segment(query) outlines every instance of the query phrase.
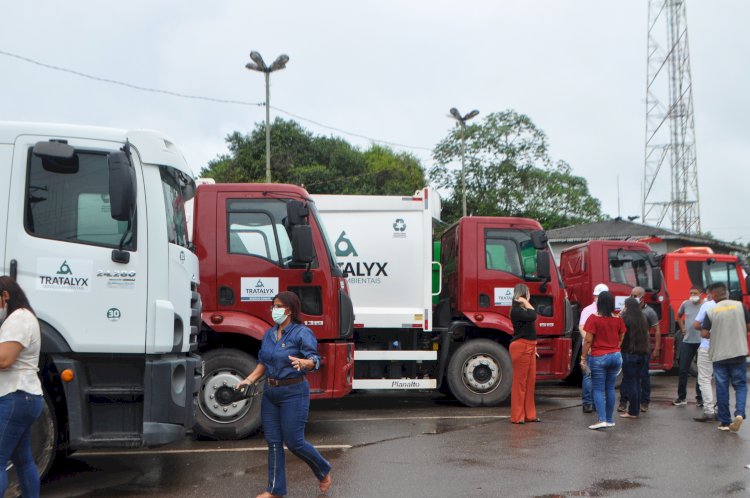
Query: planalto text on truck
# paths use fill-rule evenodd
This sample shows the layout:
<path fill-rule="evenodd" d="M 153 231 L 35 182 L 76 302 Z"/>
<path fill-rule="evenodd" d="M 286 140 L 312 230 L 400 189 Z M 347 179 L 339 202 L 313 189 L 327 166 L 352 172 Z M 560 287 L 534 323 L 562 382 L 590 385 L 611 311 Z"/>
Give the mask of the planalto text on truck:
<path fill-rule="evenodd" d="M 0 203 L 7 208 L 0 222 L 2 272 L 15 278 L 26 292 L 41 324 L 40 376 L 44 391 L 44 411 L 33 427 L 34 454 L 41 473 L 45 473 L 57 452 L 66 453 L 85 448 L 152 447 L 180 439 L 192 425 L 195 395 L 199 386 L 199 358 L 191 353 L 197 339 L 200 299 L 197 290 L 198 261 L 189 247 L 183 202 L 194 194 L 194 184 L 183 156 L 171 141 L 157 132 L 119 130 L 78 126 L 19 123 L 0 123 L 0 165 L 3 176 Z"/>

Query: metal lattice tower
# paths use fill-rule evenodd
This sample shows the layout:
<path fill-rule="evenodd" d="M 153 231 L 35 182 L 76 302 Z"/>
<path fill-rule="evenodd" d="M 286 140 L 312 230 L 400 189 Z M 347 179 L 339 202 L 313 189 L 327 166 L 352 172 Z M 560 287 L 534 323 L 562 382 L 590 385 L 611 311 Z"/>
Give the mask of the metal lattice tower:
<path fill-rule="evenodd" d="M 672 229 L 685 234 L 697 234 L 701 233 L 692 88 L 686 12 L 686 0 L 649 0 L 648 19 L 648 50 L 646 100 L 646 137 L 642 216 L 643 223 L 664 227 L 668 213 Z M 667 191 L 672 194 L 667 201 Z"/>

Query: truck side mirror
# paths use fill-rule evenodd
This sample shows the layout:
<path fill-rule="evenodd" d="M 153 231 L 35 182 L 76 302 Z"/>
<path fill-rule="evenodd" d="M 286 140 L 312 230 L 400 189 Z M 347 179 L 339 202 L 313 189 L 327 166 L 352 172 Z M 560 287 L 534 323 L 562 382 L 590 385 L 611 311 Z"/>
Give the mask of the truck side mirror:
<path fill-rule="evenodd" d="M 306 219 L 309 215 L 309 210 L 306 204 L 297 200 L 291 200 L 286 204 L 287 214 L 286 224 L 287 228 L 293 227 L 299 225 L 306 225 Z"/>
<path fill-rule="evenodd" d="M 545 250 L 537 251 L 536 257 L 537 273 L 537 277 L 546 280 L 550 280 L 551 276 L 550 257 L 549 252 Z"/>
<path fill-rule="evenodd" d="M 136 194 L 135 181 L 135 175 L 128 153 L 121 151 L 108 154 L 109 180 L 109 192 L 111 215 L 112 218 L 119 221 L 129 221 L 135 205 Z"/>
<path fill-rule="evenodd" d="M 292 245 L 292 259 L 294 263 L 311 264 L 314 258 L 314 252 L 312 236 L 312 228 L 308 225 L 294 225 L 292 229 L 291 241 Z"/>
<path fill-rule="evenodd" d="M 745 288 L 746 290 L 750 289 L 750 275 L 748 275 L 745 279 Z"/>
<path fill-rule="evenodd" d="M 548 238 L 547 233 L 543 230 L 536 230 L 532 231 L 530 235 L 533 247 L 539 251 L 541 251 L 547 248 Z"/>
<path fill-rule="evenodd" d="M 33 155 L 39 157 L 42 161 L 42 166 L 45 171 L 61 174 L 74 174 L 78 172 L 79 166 L 78 157 L 75 153 L 75 149 L 66 143 L 58 141 L 49 141 L 45 142 L 40 142 L 36 143 L 32 150 Z"/>

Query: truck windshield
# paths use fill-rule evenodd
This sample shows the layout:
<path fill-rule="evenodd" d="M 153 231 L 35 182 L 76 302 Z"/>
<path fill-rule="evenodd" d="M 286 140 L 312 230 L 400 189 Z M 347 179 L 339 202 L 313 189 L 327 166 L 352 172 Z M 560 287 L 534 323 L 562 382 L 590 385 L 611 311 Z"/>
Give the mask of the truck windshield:
<path fill-rule="evenodd" d="M 537 277 L 537 251 L 533 246 L 529 232 L 511 229 L 496 230 L 488 229 L 485 234 L 485 251 L 486 269 L 491 270 L 497 270 L 532 279 Z"/>
<path fill-rule="evenodd" d="M 712 259 L 707 260 L 689 261 L 686 262 L 688 274 L 692 284 L 702 289 L 706 288 L 712 284 L 720 282 L 725 284 L 729 292 L 741 292 L 739 277 L 736 263 L 730 262 L 719 262 Z"/>
<path fill-rule="evenodd" d="M 77 165 L 75 171 L 62 172 L 45 166 L 44 161 L 29 151 L 28 178 L 26 197 L 25 227 L 28 233 L 36 237 L 116 248 L 127 231 L 127 222 L 114 220 L 111 216 L 109 193 L 109 176 L 107 164 L 107 154 L 99 152 L 88 152 L 77 150 L 75 154 Z M 136 240 L 134 236 L 126 239 L 122 248 L 131 251 L 136 251 Z M 132 221 L 135 227 L 137 218 Z"/>
<path fill-rule="evenodd" d="M 658 276 L 653 275 L 659 269 L 653 269 L 648 261 L 646 253 L 639 251 L 617 250 L 609 250 L 609 265 L 610 281 L 613 283 L 618 283 L 627 285 L 631 287 L 641 286 L 646 290 L 654 290 L 659 288 Z"/>
<path fill-rule="evenodd" d="M 185 202 L 192 197 L 194 190 L 191 179 L 178 170 L 165 166 L 160 166 L 161 183 L 164 199 L 166 215 L 168 243 L 169 242 L 189 249 L 189 240 L 185 208 Z"/>

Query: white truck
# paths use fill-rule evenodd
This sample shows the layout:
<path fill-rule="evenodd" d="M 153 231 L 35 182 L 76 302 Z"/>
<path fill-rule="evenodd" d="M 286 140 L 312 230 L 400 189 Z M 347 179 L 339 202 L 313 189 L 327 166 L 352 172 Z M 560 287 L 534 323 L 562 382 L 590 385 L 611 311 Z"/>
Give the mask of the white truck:
<path fill-rule="evenodd" d="M 200 359 L 193 353 L 200 321 L 200 298 L 198 294 L 198 260 L 191 250 L 183 203 L 194 195 L 195 185 L 184 158 L 172 141 L 159 133 L 52 124 L 0 123 L 0 203 L 5 209 L 0 221 L 0 271 L 15 278 L 27 294 L 40 322 L 42 338 L 40 373 L 46 399 L 43 414 L 34 426 L 34 454 L 41 472 L 46 472 L 57 452 L 68 453 L 82 448 L 153 447 L 180 439 L 193 424 L 195 396 L 200 385 Z"/>

